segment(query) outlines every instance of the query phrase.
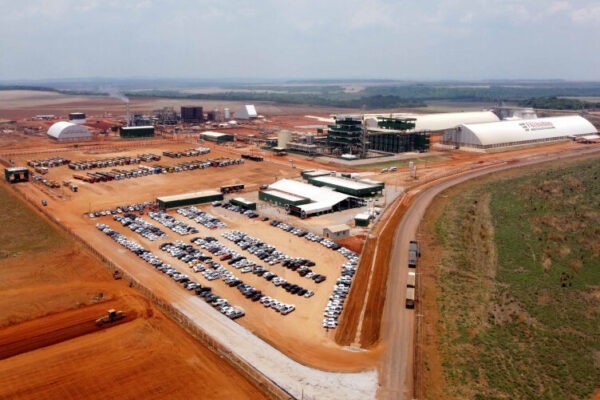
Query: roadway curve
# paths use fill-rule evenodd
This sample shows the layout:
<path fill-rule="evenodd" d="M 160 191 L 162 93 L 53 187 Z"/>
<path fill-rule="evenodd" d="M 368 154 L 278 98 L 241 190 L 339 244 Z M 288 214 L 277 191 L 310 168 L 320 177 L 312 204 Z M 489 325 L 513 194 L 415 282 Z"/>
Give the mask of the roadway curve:
<path fill-rule="evenodd" d="M 415 314 L 414 310 L 407 310 L 404 305 L 405 301 L 408 266 L 408 247 L 409 241 L 414 239 L 425 212 L 435 197 L 448 188 L 466 181 L 492 173 L 515 168 L 520 168 L 550 161 L 592 154 L 600 152 L 600 148 L 585 149 L 557 156 L 553 155 L 529 161 L 490 167 L 466 173 L 444 180 L 425 189 L 417 188 L 408 192 L 408 199 L 413 198 L 412 203 L 405 213 L 395 233 L 393 253 L 390 260 L 388 281 L 383 316 L 382 336 L 387 350 L 382 354 L 379 399 L 414 399 L 414 393 L 414 364 Z"/>

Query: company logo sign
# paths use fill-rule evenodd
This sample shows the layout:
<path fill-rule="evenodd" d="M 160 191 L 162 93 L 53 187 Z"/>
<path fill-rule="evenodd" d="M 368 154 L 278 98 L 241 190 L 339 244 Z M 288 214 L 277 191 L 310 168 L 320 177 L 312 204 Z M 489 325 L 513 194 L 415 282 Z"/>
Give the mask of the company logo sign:
<path fill-rule="evenodd" d="M 519 123 L 519 126 L 527 132 L 538 131 L 542 130 L 555 129 L 555 127 L 552 122 L 546 121 L 524 121 Z"/>

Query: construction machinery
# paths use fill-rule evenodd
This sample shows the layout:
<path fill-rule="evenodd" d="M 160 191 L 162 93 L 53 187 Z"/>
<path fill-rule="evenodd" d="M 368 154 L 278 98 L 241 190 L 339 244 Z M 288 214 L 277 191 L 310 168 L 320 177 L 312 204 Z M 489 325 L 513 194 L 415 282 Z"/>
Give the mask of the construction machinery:
<path fill-rule="evenodd" d="M 125 318 L 125 313 L 122 311 L 118 311 L 114 309 L 109 309 L 107 314 L 103 317 L 96 320 L 96 324 L 99 328 L 100 327 L 105 324 L 115 322 Z"/>
<path fill-rule="evenodd" d="M 117 280 L 121 280 L 122 279 L 122 275 L 121 271 L 120 271 L 116 269 L 115 269 L 113 273 L 113 279 Z"/>

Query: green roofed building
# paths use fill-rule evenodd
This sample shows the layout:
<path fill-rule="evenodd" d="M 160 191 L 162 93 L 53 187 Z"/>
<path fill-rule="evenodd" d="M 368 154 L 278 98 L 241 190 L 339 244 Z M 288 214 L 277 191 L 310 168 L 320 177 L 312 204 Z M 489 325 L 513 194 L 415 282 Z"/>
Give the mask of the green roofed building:
<path fill-rule="evenodd" d="M 306 179 L 323 176 L 327 176 L 331 175 L 332 171 L 324 170 L 305 170 L 301 172 L 301 176 L 305 179 Z"/>
<path fill-rule="evenodd" d="M 305 198 L 282 192 L 277 190 L 269 189 L 270 190 L 259 191 L 259 200 L 270 202 L 280 206 L 292 205 L 297 206 L 307 204 L 311 202 L 310 198 Z"/>
<path fill-rule="evenodd" d="M 247 210 L 256 210 L 256 203 L 254 202 L 249 201 L 240 197 L 236 198 L 230 199 L 230 203 L 238 206 Z"/>
<path fill-rule="evenodd" d="M 233 142 L 235 138 L 234 135 L 211 131 L 201 132 L 200 137 L 205 140 L 214 142 L 216 143 Z"/>
<path fill-rule="evenodd" d="M 120 126 L 120 136 L 123 138 L 130 138 L 149 137 L 153 137 L 155 132 L 154 126 L 132 126 L 128 127 L 126 126 Z"/>
<path fill-rule="evenodd" d="M 160 208 L 172 208 L 205 203 L 216 201 L 223 200 L 223 194 L 217 191 L 204 191 L 202 192 L 196 192 L 177 195 L 159 197 L 155 200 Z"/>
<path fill-rule="evenodd" d="M 355 225 L 357 226 L 361 226 L 365 227 L 369 225 L 370 219 L 368 214 L 362 213 L 361 214 L 357 214 L 354 219 L 355 219 Z"/>
<path fill-rule="evenodd" d="M 321 187 L 324 186 L 329 187 L 339 192 L 354 196 L 361 197 L 372 196 L 381 192 L 384 187 L 384 183 L 376 181 L 356 180 L 345 178 L 330 176 L 320 176 L 322 177 L 309 178 L 307 179 L 310 184 Z"/>

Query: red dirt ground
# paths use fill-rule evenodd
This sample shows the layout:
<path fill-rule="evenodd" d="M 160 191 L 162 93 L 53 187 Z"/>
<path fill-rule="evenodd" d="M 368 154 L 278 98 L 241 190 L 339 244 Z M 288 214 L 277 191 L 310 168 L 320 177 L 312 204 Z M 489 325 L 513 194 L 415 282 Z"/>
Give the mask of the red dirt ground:
<path fill-rule="evenodd" d="M 265 398 L 263 392 L 227 362 L 201 344 L 154 306 L 123 280 L 113 281 L 110 271 L 99 261 L 65 234 L 59 233 L 59 242 L 48 249 L 39 250 L 15 247 L 2 253 L 0 268 L 3 278 L 0 286 L 0 399 L 61 398 L 70 399 L 93 398 L 157 398 L 242 398 L 246 399 Z M 126 318 L 116 323 L 97 328 L 96 319 L 104 316 L 110 307 L 126 312 Z M 37 226 L 46 228 L 47 219 L 34 213 Z M 28 206 L 24 206 L 20 213 L 32 213 Z"/>

